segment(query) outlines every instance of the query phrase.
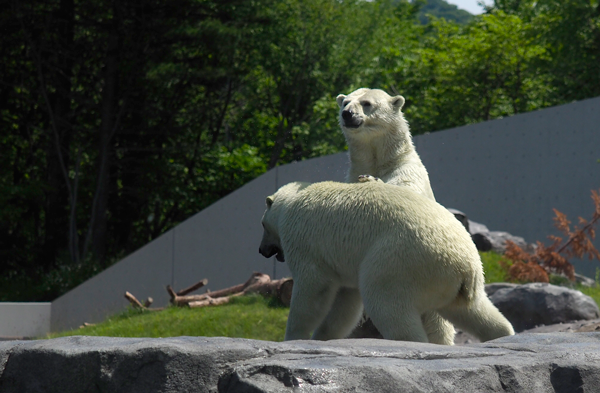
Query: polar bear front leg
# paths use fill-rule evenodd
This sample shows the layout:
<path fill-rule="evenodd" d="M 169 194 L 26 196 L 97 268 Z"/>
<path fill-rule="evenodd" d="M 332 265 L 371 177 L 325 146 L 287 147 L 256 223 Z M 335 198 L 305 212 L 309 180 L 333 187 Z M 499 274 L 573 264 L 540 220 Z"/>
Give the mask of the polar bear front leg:
<path fill-rule="evenodd" d="M 324 320 L 313 334 L 312 339 L 319 340 L 341 339 L 347 337 L 358 323 L 362 315 L 363 308 L 360 293 L 358 289 L 348 288 L 341 287 L 337 294 L 329 312 Z"/>
<path fill-rule="evenodd" d="M 305 340 L 310 339 L 310 333 L 320 325 L 327 315 L 331 308 L 339 287 L 329 282 L 324 281 L 314 277 L 308 279 L 301 277 L 294 277 L 294 282 L 289 314 L 286 328 L 285 341 L 294 340 Z"/>
<path fill-rule="evenodd" d="M 358 182 L 364 183 L 365 182 L 379 182 L 383 183 L 383 181 L 382 180 L 378 178 L 367 174 L 368 175 L 359 175 L 358 178 Z"/>

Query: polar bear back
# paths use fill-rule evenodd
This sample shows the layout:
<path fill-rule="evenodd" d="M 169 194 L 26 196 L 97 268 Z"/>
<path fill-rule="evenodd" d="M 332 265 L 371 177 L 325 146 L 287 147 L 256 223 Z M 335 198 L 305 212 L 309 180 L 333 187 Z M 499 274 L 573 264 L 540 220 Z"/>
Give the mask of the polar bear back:
<path fill-rule="evenodd" d="M 288 260 L 291 269 L 327 269 L 336 273 L 343 284 L 352 287 L 356 286 L 362 263 L 368 254 L 376 253 L 381 258 L 381 271 L 390 270 L 390 260 L 401 261 L 403 272 L 410 277 L 422 277 L 426 281 L 437 282 L 444 281 L 444 277 L 435 277 L 443 270 L 445 275 L 453 274 L 458 281 L 469 277 L 475 287 L 482 286 L 482 268 L 478 253 L 468 233 L 453 215 L 436 202 L 405 187 L 399 187 L 377 182 L 351 184 L 324 182 L 314 184 L 290 193 L 282 192 L 287 200 L 279 214 L 279 232 L 282 247 L 292 259 Z"/>

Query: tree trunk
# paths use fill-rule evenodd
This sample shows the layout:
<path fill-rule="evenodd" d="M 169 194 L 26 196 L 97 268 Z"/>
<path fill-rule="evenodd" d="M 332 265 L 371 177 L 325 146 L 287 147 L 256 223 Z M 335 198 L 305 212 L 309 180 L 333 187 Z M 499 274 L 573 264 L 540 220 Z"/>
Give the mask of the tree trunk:
<path fill-rule="evenodd" d="M 74 0 L 61 0 L 59 7 L 56 12 L 58 44 L 61 50 L 57 52 L 54 66 L 58 71 L 52 79 L 46 78 L 46 83 L 54 83 L 55 91 L 49 97 L 50 107 L 53 112 L 56 130 L 50 130 L 50 135 L 47 151 L 47 179 L 49 187 L 45 199 L 45 211 L 43 248 L 37 264 L 47 270 L 54 265 L 59 251 L 67 248 L 69 236 L 69 216 L 68 212 L 69 200 L 68 188 L 61 164 L 61 154 L 64 165 L 68 167 L 70 159 L 70 146 L 72 133 L 71 122 L 71 80 L 73 73 L 74 12 Z"/>
<path fill-rule="evenodd" d="M 99 155 L 97 161 L 97 180 L 90 221 L 89 230 L 87 235 L 85 252 L 91 240 L 91 253 L 100 264 L 104 263 L 106 253 L 107 215 L 109 192 L 109 177 L 112 154 L 111 140 L 118 126 L 118 117 L 116 113 L 118 109 L 118 72 L 120 41 L 118 31 L 119 23 L 117 19 L 111 26 L 106 57 L 101 110 L 101 119 L 99 141 Z"/>

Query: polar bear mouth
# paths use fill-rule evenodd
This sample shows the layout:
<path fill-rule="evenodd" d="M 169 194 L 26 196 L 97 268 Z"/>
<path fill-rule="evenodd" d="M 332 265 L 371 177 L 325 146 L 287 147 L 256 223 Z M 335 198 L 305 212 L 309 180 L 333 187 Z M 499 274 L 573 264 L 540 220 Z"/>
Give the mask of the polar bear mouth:
<path fill-rule="evenodd" d="M 278 247 L 272 245 L 265 248 L 261 247 L 259 249 L 259 253 L 263 255 L 265 258 L 269 258 L 273 256 L 275 256 L 278 262 L 285 262 L 284 254 L 282 250 Z"/>
<path fill-rule="evenodd" d="M 360 118 L 352 118 L 350 119 L 344 119 L 343 122 L 343 126 L 347 128 L 358 128 L 363 124 L 363 120 Z"/>
<path fill-rule="evenodd" d="M 275 256 L 277 261 L 281 262 L 285 262 L 285 260 L 284 255 L 282 250 L 278 250 L 277 254 Z"/>

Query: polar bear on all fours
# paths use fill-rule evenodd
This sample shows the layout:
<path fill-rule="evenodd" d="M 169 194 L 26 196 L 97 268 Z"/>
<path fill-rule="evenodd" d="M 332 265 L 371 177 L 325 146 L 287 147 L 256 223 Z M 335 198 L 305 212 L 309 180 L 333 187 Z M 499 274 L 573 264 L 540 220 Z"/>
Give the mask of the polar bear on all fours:
<path fill-rule="evenodd" d="M 290 311 L 285 336 L 285 340 L 310 339 L 328 340 L 347 337 L 362 315 L 363 306 L 385 339 L 429 342 L 421 317 L 423 313 L 435 310 L 457 326 L 484 341 L 514 334 L 512 326 L 485 295 L 483 272 L 479 255 L 467 232 L 453 215 L 440 205 L 407 188 L 389 185 L 382 182 L 369 181 L 357 184 L 326 182 L 311 184 L 295 182 L 283 187 L 267 199 L 267 209 L 262 219 L 264 233 L 259 252 L 267 258 L 277 254 L 279 260 L 287 260 L 294 282 Z"/>

